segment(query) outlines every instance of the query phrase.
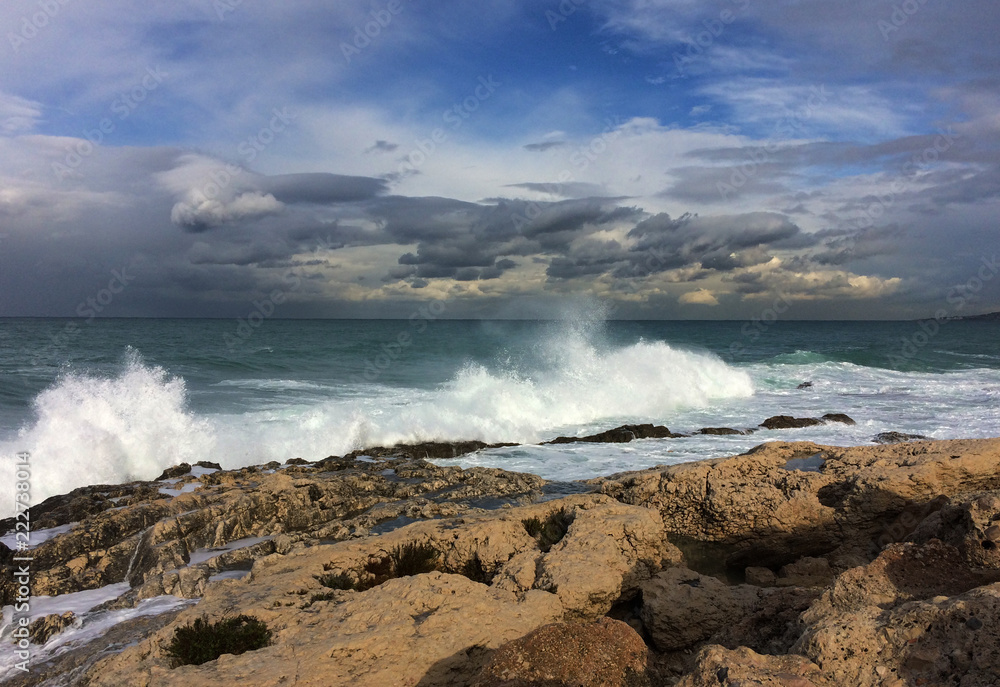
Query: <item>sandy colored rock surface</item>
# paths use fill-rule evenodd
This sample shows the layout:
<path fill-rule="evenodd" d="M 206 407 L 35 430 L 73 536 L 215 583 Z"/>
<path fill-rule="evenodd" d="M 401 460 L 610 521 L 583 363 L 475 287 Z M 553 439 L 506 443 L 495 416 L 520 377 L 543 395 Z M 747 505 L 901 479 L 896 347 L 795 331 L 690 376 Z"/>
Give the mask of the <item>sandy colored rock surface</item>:
<path fill-rule="evenodd" d="M 958 499 L 973 493 L 1000 488 L 1000 473 L 997 469 L 1000 440 L 988 439 L 905 443 L 893 446 L 831 447 L 806 442 L 762 444 L 745 455 L 620 474 L 592 481 L 603 492 L 625 503 L 648 506 L 660 511 L 671 541 L 680 547 L 693 567 L 720 565 L 742 572 L 746 567 L 780 567 L 806 556 L 841 555 L 843 562 L 833 561 L 836 571 L 869 561 L 886 544 L 904 539 L 923 519 L 942 504 L 935 498 Z"/>

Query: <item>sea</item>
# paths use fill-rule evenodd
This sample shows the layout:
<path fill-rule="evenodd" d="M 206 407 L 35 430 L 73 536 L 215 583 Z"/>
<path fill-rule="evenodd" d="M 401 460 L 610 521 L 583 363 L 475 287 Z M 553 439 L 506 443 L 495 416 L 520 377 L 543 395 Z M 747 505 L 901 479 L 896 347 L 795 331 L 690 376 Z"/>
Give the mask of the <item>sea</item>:
<path fill-rule="evenodd" d="M 977 321 L 872 322 L 784 321 L 775 318 L 740 321 L 620 321 L 579 314 L 554 321 L 443 320 L 431 308 L 402 320 L 0 319 L 0 517 L 14 513 L 14 465 L 20 452 L 30 454 L 32 503 L 83 486 L 155 478 L 169 465 L 209 460 L 230 468 L 298 458 L 315 460 L 373 446 L 426 441 L 475 440 L 518 443 L 436 463 L 531 472 L 556 481 L 587 479 L 622 471 L 737 454 L 768 441 L 806 440 L 833 445 L 870 444 L 877 433 L 895 431 L 941 439 L 1000 436 L 1000 323 Z M 771 415 L 817 416 L 846 412 L 857 425 L 834 423 L 799 429 L 757 431 L 749 435 L 640 440 L 625 444 L 539 444 L 554 437 L 595 433 L 627 423 L 656 423 L 685 434 L 706 427 L 754 428 Z"/>

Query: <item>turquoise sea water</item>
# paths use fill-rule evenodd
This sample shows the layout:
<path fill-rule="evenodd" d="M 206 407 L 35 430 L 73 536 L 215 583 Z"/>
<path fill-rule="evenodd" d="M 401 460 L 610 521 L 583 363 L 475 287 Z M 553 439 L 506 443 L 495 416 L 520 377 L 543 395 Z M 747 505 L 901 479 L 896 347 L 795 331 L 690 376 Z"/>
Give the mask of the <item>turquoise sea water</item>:
<path fill-rule="evenodd" d="M 942 438 L 1000 436 L 1000 324 L 987 322 L 789 322 L 441 321 L 429 310 L 407 321 L 268 320 L 243 326 L 235 320 L 100 320 L 0 319 L 0 452 L 6 470 L 17 451 L 31 451 L 36 468 L 36 498 L 87 484 L 155 477 L 164 467 L 181 461 L 214 460 L 228 467 L 299 457 L 315 459 L 372 445 L 404 441 L 466 439 L 526 443 L 521 447 L 483 452 L 447 463 L 488 465 L 535 472 L 552 479 L 579 479 L 631 468 L 732 454 L 767 440 L 800 439 L 843 445 L 869 442 L 876 432 L 895 430 Z M 695 437 L 635 442 L 625 445 L 530 445 L 561 434 L 586 434 L 629 422 L 656 422 L 683 433 L 705 426 L 753 427 L 770 415 L 814 416 L 844 411 L 859 423 L 759 433 L 744 437 Z M 0 509 L 9 511 L 11 496 L 0 493 Z"/>

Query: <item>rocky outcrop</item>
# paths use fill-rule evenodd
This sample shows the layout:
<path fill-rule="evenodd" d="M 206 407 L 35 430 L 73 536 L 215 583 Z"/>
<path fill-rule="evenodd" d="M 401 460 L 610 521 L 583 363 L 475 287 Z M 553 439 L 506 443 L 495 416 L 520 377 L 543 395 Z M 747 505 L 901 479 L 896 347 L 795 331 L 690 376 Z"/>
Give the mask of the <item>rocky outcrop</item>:
<path fill-rule="evenodd" d="M 879 433 L 873 437 L 872 442 L 879 444 L 891 444 L 915 441 L 927 440 L 930 438 L 922 435 L 901 433 L 893 431 Z"/>
<path fill-rule="evenodd" d="M 1000 562 L 1000 440 L 966 440 L 845 448 L 807 443 L 770 442 L 739 456 L 620 474 L 589 482 L 598 492 L 544 500 L 542 479 L 498 470 L 442 468 L 414 458 L 331 458 L 319 463 L 212 472 L 189 470 L 164 482 L 100 487 L 90 508 L 85 491 L 53 500 L 37 514 L 58 526 L 67 515 L 102 509 L 35 549 L 37 580 L 49 590 L 73 590 L 128 578 L 132 588 L 106 608 L 124 609 L 147 597 L 166 593 L 193 598 L 189 608 L 149 618 L 134 618 L 83 647 L 74 647 L 10 684 L 25 687 L 50 679 L 82 685 L 143 687 L 245 683 L 246 687 L 281 685 L 515 685 L 614 684 L 879 686 L 1000 684 Z M 252 615 L 268 625 L 270 646 L 177 668 L 167 650 L 177 630 L 202 617 L 210 623 L 235 614 Z M 88 625 L 85 617 L 52 615 L 32 625 L 39 643 L 68 623 Z M 245 578 L 212 580 L 213 574 L 243 569 Z"/>
<path fill-rule="evenodd" d="M 725 427 L 712 427 L 708 428 L 703 428 L 694 433 L 696 434 L 707 435 L 743 435 L 750 434 L 754 431 L 753 429 L 745 430 L 741 430 Z"/>
<path fill-rule="evenodd" d="M 647 506 L 659 510 L 671 541 L 684 551 L 688 565 L 701 572 L 724 572 L 741 577 L 747 567 L 764 567 L 776 570 L 805 556 L 824 556 L 835 573 L 870 560 L 886 544 L 905 539 L 924 518 L 942 507 L 947 498 L 1000 487 L 1000 474 L 996 469 L 1000 440 L 957 440 L 887 446 L 840 448 L 807 443 L 766 443 L 741 456 L 690 463 L 618 475 L 591 481 L 601 492 L 629 504 Z"/>
<path fill-rule="evenodd" d="M 819 425 L 827 423 L 834 422 L 852 425 L 857 424 L 854 420 L 845 414 L 839 413 L 828 413 L 819 418 L 797 418 L 787 415 L 773 416 L 763 421 L 760 425 L 766 429 L 781 429 L 800 428 Z"/>
<path fill-rule="evenodd" d="M 641 424 L 637 425 L 625 425 L 593 435 L 578 437 L 571 437 L 561 436 L 542 444 L 558 444 L 584 442 L 597 443 L 627 443 L 637 439 L 662 438 L 678 438 L 686 435 L 672 433 L 667 427 L 648 424 Z"/>
<path fill-rule="evenodd" d="M 282 468 L 277 464 L 194 476 L 181 465 L 182 474 L 162 481 L 88 487 L 46 501 L 30 509 L 33 526 L 37 529 L 73 524 L 73 529 L 33 548 L 33 594 L 52 595 L 97 588 L 127 580 L 143 597 L 166 593 L 190 597 L 201 596 L 211 574 L 248 568 L 257 557 L 314 543 L 362 537 L 419 520 L 453 516 L 460 513 L 534 501 L 545 481 L 535 476 L 483 468 L 439 467 L 425 461 L 406 458 L 366 461 L 344 458 Z M 12 602 L 12 577 L 0 578 L 4 604 Z M 13 529 L 13 519 L 0 522 L 0 528 Z M 225 549 L 232 541 L 243 543 L 231 552 Z"/>
<path fill-rule="evenodd" d="M 544 626 L 518 639 L 504 645 L 495 651 L 474 682 L 472 687 L 497 687 L 559 685 L 572 685 L 576 687 L 648 687 L 651 683 L 648 676 L 648 651 L 640 636 L 625 623 L 607 617 L 593 623 L 561 623 Z"/>
<path fill-rule="evenodd" d="M 850 684 L 865 687 L 889 684 L 956 684 L 952 678 L 963 675 L 961 684 L 980 685 L 996 684 L 1000 674 L 1000 635 L 989 628 L 997 628 L 1000 620 L 1000 570 L 972 569 L 955 548 L 934 540 L 923 545 L 891 544 L 873 563 L 844 572 L 829 591 L 800 617 L 805 629 L 792 651 L 810 658 L 837 684 Z"/>
<path fill-rule="evenodd" d="M 200 603 L 146 641 L 96 665 L 88 675 L 89 685 L 210 684 L 235 680 L 247 685 L 269 685 L 294 674 L 301 684 L 410 684 L 435 685 L 468 684 L 488 656 L 487 652 L 540 626 L 567 619 L 597 620 L 618 600 L 636 597 L 641 583 L 657 570 L 678 560 L 680 553 L 665 543 L 658 513 L 596 496 L 581 496 L 488 514 L 470 514 L 444 521 L 419 522 L 380 536 L 302 548 L 257 559 L 247 579 L 223 581 L 207 586 Z M 220 618 L 233 609 L 254 613 L 275 633 L 273 646 L 198 666 L 172 669 L 164 648 L 175 629 L 197 617 Z M 362 592 L 343 588 L 342 580 L 359 581 L 401 547 L 414 545 L 434 550 L 436 571 L 388 580 Z M 546 518 L 559 508 L 573 517 L 564 538 L 543 553 L 525 527 L 525 520 Z"/>

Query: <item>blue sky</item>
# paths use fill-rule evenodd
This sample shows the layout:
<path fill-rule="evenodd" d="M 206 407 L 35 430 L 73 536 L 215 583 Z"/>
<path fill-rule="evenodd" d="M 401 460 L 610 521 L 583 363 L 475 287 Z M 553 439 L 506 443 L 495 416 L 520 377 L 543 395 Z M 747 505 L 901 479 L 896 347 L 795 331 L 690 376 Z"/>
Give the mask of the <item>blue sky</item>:
<path fill-rule="evenodd" d="M 279 5 L 242 0 L 186 0 L 169 3 L 9 0 L 0 10 L 0 315 L 72 315 L 122 267 L 136 275 L 103 313 L 108 316 L 243 315 L 249 303 L 293 283 L 281 316 L 403 317 L 422 301 L 444 300 L 462 317 L 542 317 L 556 314 L 567 302 L 611 306 L 618 317 L 749 319 L 779 298 L 792 303 L 790 317 L 891 319 L 1000 309 L 1000 280 L 980 273 L 999 251 L 997 225 L 1000 185 L 1000 19 L 985 0 L 950 5 L 932 0 L 887 1 L 631 0 L 435 3 L 306 0 Z"/>

